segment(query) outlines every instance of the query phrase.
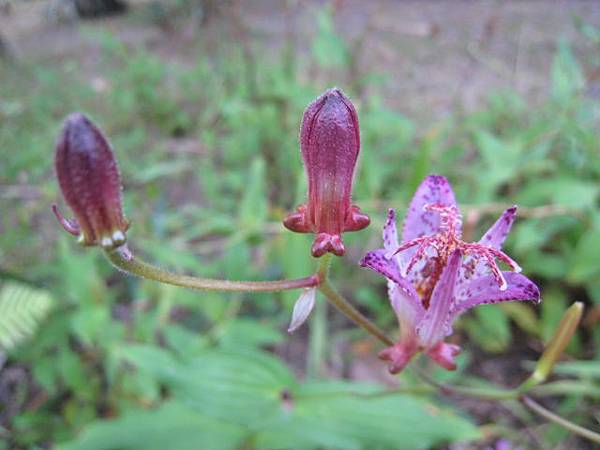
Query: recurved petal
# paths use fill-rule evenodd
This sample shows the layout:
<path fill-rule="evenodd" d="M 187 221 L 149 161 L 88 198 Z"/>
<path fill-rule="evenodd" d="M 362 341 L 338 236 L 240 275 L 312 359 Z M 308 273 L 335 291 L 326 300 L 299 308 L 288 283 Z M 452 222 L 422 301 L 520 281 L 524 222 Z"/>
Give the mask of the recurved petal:
<path fill-rule="evenodd" d="M 384 247 L 386 251 L 391 252 L 395 252 L 399 245 L 397 229 L 396 224 L 396 215 L 394 209 L 390 208 L 388 212 L 387 218 L 383 228 L 383 235 Z"/>
<path fill-rule="evenodd" d="M 396 374 L 403 370 L 404 368 L 410 361 L 418 351 L 418 348 L 415 341 L 402 341 L 381 351 L 378 355 L 380 359 L 388 362 L 388 369 L 391 374 Z"/>
<path fill-rule="evenodd" d="M 445 177 L 438 175 L 428 175 L 417 189 L 410 204 L 404 223 L 402 235 L 402 241 L 405 242 L 421 236 L 436 234 L 439 230 L 440 222 L 439 213 L 430 211 L 425 211 L 424 206 L 428 204 L 435 204 L 443 206 L 454 206 L 458 209 L 453 191 L 449 182 Z"/>
<path fill-rule="evenodd" d="M 500 217 L 490 228 L 484 235 L 479 242 L 481 244 L 487 245 L 500 250 L 504 242 L 510 231 L 516 216 L 517 206 L 514 206 L 504 211 Z"/>
<path fill-rule="evenodd" d="M 535 303 L 540 303 L 540 293 L 538 287 L 524 275 L 512 272 L 502 272 L 505 278 L 508 286 L 506 290 L 501 290 L 495 278 L 491 275 L 489 275 L 477 278 L 458 289 L 456 293 L 456 302 L 452 307 L 450 321 L 452 321 L 463 312 L 473 307 L 484 304 L 490 304 L 507 301 L 531 301 Z"/>
<path fill-rule="evenodd" d="M 389 208 L 387 218 L 383 228 L 383 234 L 384 248 L 386 251 L 386 257 L 397 264 L 400 269 L 400 273 L 404 273 L 405 269 L 408 265 L 414 250 L 410 249 L 410 250 L 394 254 L 400 245 L 397 230 L 395 209 Z M 414 286 L 418 281 L 414 275 L 419 271 L 414 271 L 406 276 Z"/>
<path fill-rule="evenodd" d="M 374 251 L 369 252 L 363 257 L 359 263 L 361 267 L 367 267 L 384 276 L 390 281 L 396 284 L 403 294 L 413 301 L 419 302 L 417 293 L 411 283 L 405 278 L 401 276 L 399 266 L 392 257 L 392 259 L 386 258 L 386 249 L 379 249 Z"/>
<path fill-rule="evenodd" d="M 461 264 L 462 255 L 460 250 L 454 250 L 450 256 L 440 278 L 433 291 L 429 307 L 425 313 L 422 320 L 417 328 L 417 333 L 419 337 L 420 343 L 426 349 L 430 348 L 445 337 L 451 332 L 451 324 L 449 321 L 449 316 L 454 304 L 454 291 L 459 269 Z"/>
<path fill-rule="evenodd" d="M 461 349 L 458 345 L 450 344 L 441 341 L 428 351 L 427 350 L 427 355 L 433 359 L 437 363 L 441 366 L 448 370 L 456 370 L 456 364 L 453 358 L 460 353 Z"/>

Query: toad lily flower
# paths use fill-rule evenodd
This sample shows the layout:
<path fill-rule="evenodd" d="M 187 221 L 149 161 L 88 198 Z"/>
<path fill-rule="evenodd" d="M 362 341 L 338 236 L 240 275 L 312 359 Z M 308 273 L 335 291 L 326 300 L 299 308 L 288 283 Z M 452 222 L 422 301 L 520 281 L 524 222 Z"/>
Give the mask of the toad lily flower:
<path fill-rule="evenodd" d="M 341 237 L 342 232 L 360 230 L 368 226 L 370 222 L 369 217 L 360 213 L 360 209 L 351 203 L 351 194 L 354 171 L 360 148 L 360 140 L 358 118 L 354 106 L 341 90 L 334 88 L 327 91 L 307 107 L 302 122 L 300 136 L 300 147 L 308 179 L 308 202 L 298 207 L 296 212 L 288 215 L 284 221 L 284 226 L 292 231 L 317 234 L 311 249 L 312 256 L 319 257 L 328 252 L 341 256 L 346 252 Z"/>
<path fill-rule="evenodd" d="M 367 253 L 359 264 L 381 274 L 388 279 L 388 292 L 391 304 L 398 318 L 401 330 L 399 342 L 381 352 L 379 358 L 389 361 L 389 370 L 393 373 L 399 373 L 417 352 L 422 351 L 447 370 L 456 369 L 454 358 L 460 351 L 460 346 L 443 342 L 445 338 L 452 333 L 452 324 L 461 313 L 477 305 L 509 301 L 540 301 L 540 294 L 536 285 L 520 273 L 520 267 L 502 251 L 501 247 L 509 232 L 516 215 L 516 207 L 508 208 L 477 244 L 461 241 L 461 218 L 452 189 L 446 178 L 431 174 L 424 180 L 415 193 L 406 216 L 402 233 L 402 243 L 398 242 L 394 209 L 390 208 L 383 232 L 384 248 Z M 513 271 L 501 271 L 496 261 L 504 262 Z"/>
<path fill-rule="evenodd" d="M 109 143 L 100 130 L 83 114 L 74 113 L 66 118 L 64 125 L 56 144 L 55 165 L 56 173 L 64 199 L 75 215 L 75 219 L 66 219 L 58 210 L 57 206 L 53 205 L 52 209 L 58 220 L 66 231 L 78 237 L 82 245 L 99 245 L 108 250 L 122 246 L 126 239 L 125 233 L 130 223 L 123 217 L 122 206 L 121 183 L 118 167 Z"/>

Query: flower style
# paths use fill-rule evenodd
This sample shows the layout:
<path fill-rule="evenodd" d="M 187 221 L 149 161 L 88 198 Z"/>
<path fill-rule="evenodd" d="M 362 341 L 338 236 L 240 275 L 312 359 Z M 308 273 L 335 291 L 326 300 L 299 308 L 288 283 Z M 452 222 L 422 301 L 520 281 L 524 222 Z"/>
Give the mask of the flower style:
<path fill-rule="evenodd" d="M 304 114 L 300 134 L 301 151 L 308 179 L 308 202 L 298 207 L 296 212 L 289 214 L 284 221 L 284 226 L 292 231 L 317 234 L 311 249 L 312 255 L 318 258 L 328 252 L 341 256 L 346 252 L 341 237 L 342 232 L 360 230 L 368 226 L 370 222 L 369 217 L 361 213 L 359 208 L 351 203 L 352 181 L 360 147 L 359 123 L 356 111 L 349 99 L 337 87 L 327 91 L 309 105 Z"/>
<path fill-rule="evenodd" d="M 446 178 L 436 175 L 430 175 L 421 183 L 412 200 L 402 229 L 402 243 L 398 242 L 394 209 L 390 208 L 383 232 L 384 248 L 367 253 L 360 262 L 361 266 L 370 268 L 388 278 L 388 292 L 391 304 L 398 318 L 401 330 L 398 343 L 382 351 L 379 357 L 389 362 L 390 373 L 399 373 L 417 352 L 422 351 L 447 370 L 456 369 L 454 358 L 460 351 L 460 346 L 443 342 L 445 338 L 452 333 L 452 324 L 461 313 L 477 305 L 509 301 L 540 301 L 540 294 L 536 285 L 522 274 L 519 266 L 501 250 L 516 215 L 517 206 L 507 209 L 477 243 L 468 243 L 461 240 L 461 217 L 451 186 Z M 501 271 L 497 264 L 497 260 L 509 266 L 513 271 Z"/>
<path fill-rule="evenodd" d="M 126 242 L 125 233 L 129 225 L 122 212 L 121 182 L 118 167 L 109 143 L 100 130 L 86 117 L 80 113 L 74 113 L 67 117 L 56 145 L 55 167 L 61 191 L 65 200 L 75 215 L 75 219 L 66 219 L 58 210 L 56 205 L 51 206 L 58 220 L 66 231 L 79 238 L 79 242 L 85 245 L 99 245 L 107 249 L 118 248 Z"/>

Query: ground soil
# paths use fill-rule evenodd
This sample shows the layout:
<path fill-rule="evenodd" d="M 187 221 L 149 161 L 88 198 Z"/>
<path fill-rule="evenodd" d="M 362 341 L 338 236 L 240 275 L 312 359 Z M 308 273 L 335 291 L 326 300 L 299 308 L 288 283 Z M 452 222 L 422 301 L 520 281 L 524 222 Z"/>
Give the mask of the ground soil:
<path fill-rule="evenodd" d="M 317 10 L 325 5 L 333 8 L 336 30 L 352 42 L 361 42 L 355 69 L 362 74 L 370 72 L 385 74 L 386 102 L 410 116 L 427 121 L 441 118 L 457 107 L 472 110 L 485 101 L 489 93 L 508 88 L 516 89 L 532 102 L 546 96 L 552 59 L 558 39 L 563 37 L 569 40 L 576 51 L 589 54 L 590 41 L 578 32 L 574 22 L 578 17 L 595 26 L 600 25 L 600 1 L 391 1 L 336 0 L 331 2 L 307 0 L 197 1 L 196 13 L 174 24 L 169 15 L 173 2 L 154 0 L 131 0 L 129 17 L 115 17 L 85 22 L 85 28 L 108 29 L 131 45 L 146 45 L 163 55 L 166 62 L 185 62 L 193 46 L 200 40 L 204 42 L 224 38 L 224 29 L 232 40 L 241 39 L 250 47 L 276 50 L 291 29 L 295 32 L 298 53 L 307 53 L 316 26 L 314 18 Z M 2 0 L 0 10 L 0 31 L 13 54 L 19 59 L 76 58 L 93 75 L 95 65 L 99 64 L 93 33 L 81 33 L 80 24 L 65 5 L 68 0 L 24 1 Z M 239 32 L 240 23 L 247 30 Z"/>

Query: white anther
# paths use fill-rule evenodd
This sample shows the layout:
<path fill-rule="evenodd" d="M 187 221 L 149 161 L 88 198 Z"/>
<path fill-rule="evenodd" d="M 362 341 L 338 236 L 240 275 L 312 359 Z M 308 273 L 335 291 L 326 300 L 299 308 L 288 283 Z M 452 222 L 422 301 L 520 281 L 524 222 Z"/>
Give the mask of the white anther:
<path fill-rule="evenodd" d="M 101 246 L 105 248 L 109 248 L 113 247 L 113 242 L 111 238 L 109 237 L 103 237 L 101 241 Z"/>
<path fill-rule="evenodd" d="M 112 240 L 116 243 L 121 243 L 125 241 L 125 236 L 123 232 L 119 230 L 118 230 L 114 232 L 112 236 Z"/>

